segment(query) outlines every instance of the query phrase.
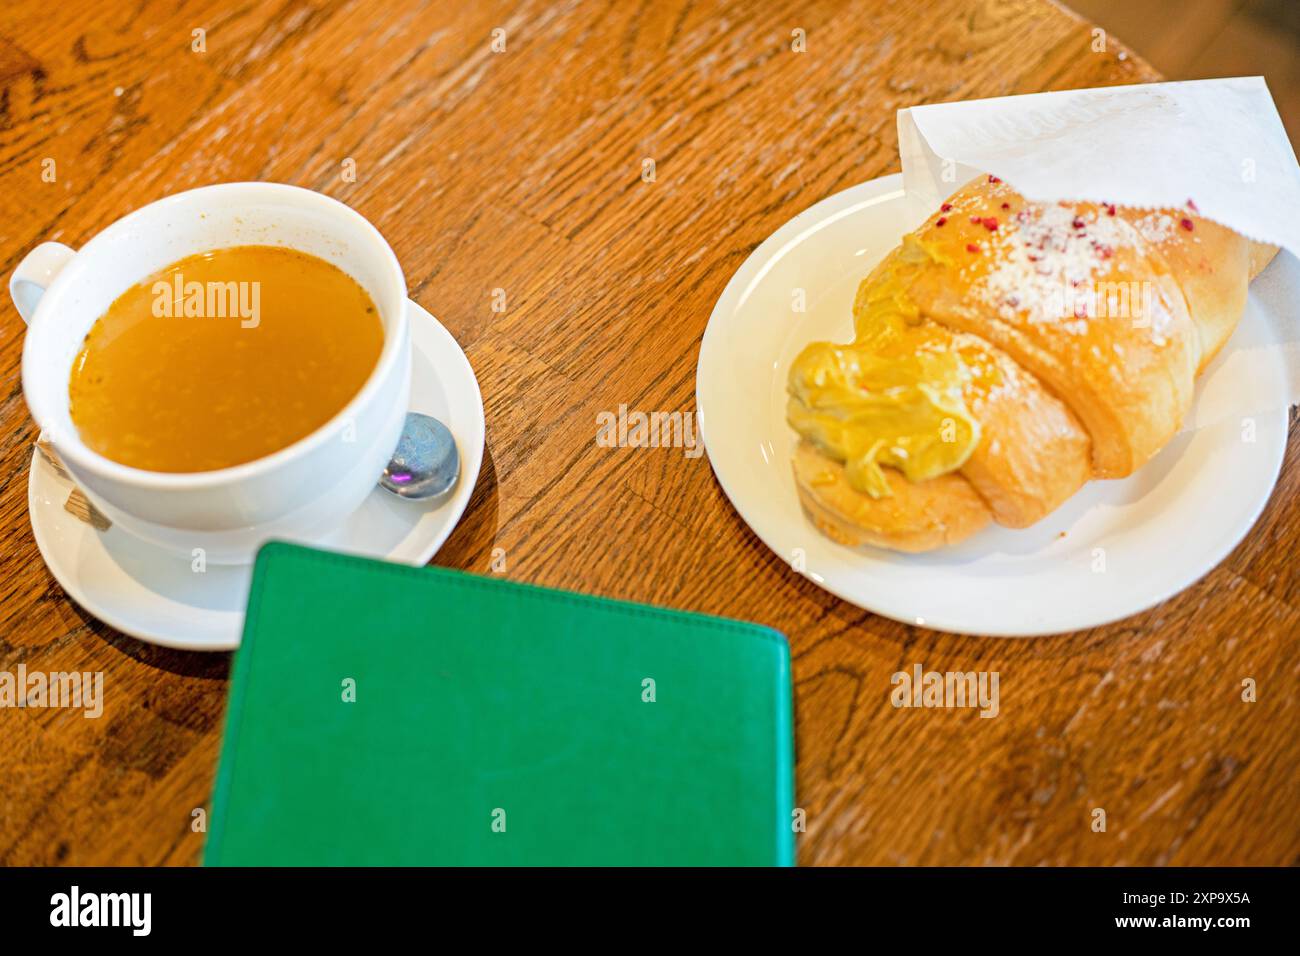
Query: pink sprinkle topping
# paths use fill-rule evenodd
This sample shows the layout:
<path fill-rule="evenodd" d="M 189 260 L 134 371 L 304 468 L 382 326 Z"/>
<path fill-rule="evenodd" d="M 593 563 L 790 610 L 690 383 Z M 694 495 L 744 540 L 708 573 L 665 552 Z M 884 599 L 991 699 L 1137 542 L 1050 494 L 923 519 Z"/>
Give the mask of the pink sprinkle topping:
<path fill-rule="evenodd" d="M 982 223 L 987 230 L 992 231 L 997 231 L 998 227 L 998 221 L 996 217 L 990 217 L 982 218 Z"/>
<path fill-rule="evenodd" d="M 1073 228 L 1079 230 L 1083 229 L 1085 225 L 1084 221 L 1081 217 L 1075 216 L 1072 221 Z"/>
<path fill-rule="evenodd" d="M 988 175 L 988 183 L 993 184 L 1000 183 L 1001 181 L 999 178 L 993 175 Z"/>
<path fill-rule="evenodd" d="M 945 202 L 940 206 L 940 211 L 946 213 L 952 209 L 952 203 Z"/>
<path fill-rule="evenodd" d="M 973 224 L 981 224 L 983 220 L 981 216 L 975 215 L 970 216 L 970 222 Z"/>
<path fill-rule="evenodd" d="M 947 221 L 947 217 L 941 215 L 936 221 L 935 226 L 941 227 L 945 225 Z"/>
<path fill-rule="evenodd" d="M 1194 201 L 1189 197 L 1186 204 L 1193 212 L 1200 212 Z"/>
<path fill-rule="evenodd" d="M 1004 202 L 1000 205 L 1003 210 L 1007 210 L 1010 209 L 1010 205 L 1008 202 Z"/>
<path fill-rule="evenodd" d="M 1188 231 L 1192 231 L 1194 227 L 1193 221 L 1189 218 L 1183 218 L 1180 223 L 1183 229 Z"/>
<path fill-rule="evenodd" d="M 1108 204 L 1106 208 L 1107 208 L 1107 216 L 1116 216 L 1116 206 L 1113 204 Z"/>
<path fill-rule="evenodd" d="M 971 253 L 976 253 L 980 252 L 980 248 L 979 244 L 975 243 L 967 243 L 966 250 Z"/>

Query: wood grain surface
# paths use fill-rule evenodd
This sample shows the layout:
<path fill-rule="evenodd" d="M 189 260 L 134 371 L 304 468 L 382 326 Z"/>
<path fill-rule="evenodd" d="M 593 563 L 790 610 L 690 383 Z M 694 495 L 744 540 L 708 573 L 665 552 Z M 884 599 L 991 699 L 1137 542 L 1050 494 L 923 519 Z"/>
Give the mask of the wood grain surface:
<path fill-rule="evenodd" d="M 1300 430 L 1294 427 L 1280 485 L 1255 529 L 1222 565 L 1178 597 L 1120 624 L 1055 638 L 1014 641 L 954 637 L 884 620 L 823 593 L 759 543 L 725 500 L 706 459 L 676 450 L 597 447 L 596 414 L 619 408 L 692 412 L 697 348 L 713 303 L 749 251 L 794 214 L 842 188 L 898 169 L 894 111 L 911 104 L 1158 79 L 1149 67 L 1113 41 L 1094 53 L 1091 26 L 1044 0 L 538 2 L 449 4 L 347 0 L 245 0 L 239 3 L 65 1 L 55 18 L 42 2 L 15 0 L 0 9 L 0 270 L 7 276 L 28 249 L 48 238 L 78 246 L 128 210 L 177 191 L 221 181 L 257 179 L 300 184 L 342 199 L 377 224 L 400 256 L 413 297 L 441 319 L 466 347 L 486 400 L 488 454 L 467 515 L 435 562 L 488 574 L 494 548 L 504 549 L 508 578 L 760 621 L 790 636 L 797 708 L 797 801 L 808 815 L 798 854 L 802 864 L 1292 864 L 1300 862 L 1300 657 Z M 0 864 L 195 864 L 202 848 L 190 814 L 208 803 L 219 746 L 230 656 L 177 653 L 140 643 L 96 622 L 70 601 L 42 564 L 25 514 L 28 465 L 36 435 L 20 391 L 21 321 L 6 299 L 0 323 L 0 669 L 104 671 L 105 714 L 96 721 L 66 710 L 0 710 Z M 998 670 L 1001 714 L 892 708 L 890 674 L 918 663 L 932 670 Z M 1257 681 L 1258 701 L 1242 702 L 1244 679 Z M 1106 810 L 1106 832 L 1093 832 L 1093 808 Z M 791 50 L 793 30 L 806 31 L 806 53 Z M 57 181 L 42 181 L 44 159 L 57 161 Z M 206 30 L 206 52 L 192 51 L 193 30 Z M 655 160 L 655 182 L 642 181 L 645 158 Z M 490 47 L 496 28 L 505 30 L 505 52 Z"/>

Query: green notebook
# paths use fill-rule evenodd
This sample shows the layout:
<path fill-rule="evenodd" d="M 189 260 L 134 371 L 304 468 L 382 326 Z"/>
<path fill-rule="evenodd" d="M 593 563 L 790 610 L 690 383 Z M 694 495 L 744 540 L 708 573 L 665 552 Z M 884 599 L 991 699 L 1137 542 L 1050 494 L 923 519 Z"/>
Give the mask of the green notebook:
<path fill-rule="evenodd" d="M 242 645 L 236 657 L 205 858 L 209 865 L 786 865 L 794 862 L 792 709 L 788 646 L 780 633 L 757 625 L 529 586 L 437 568 L 413 568 L 275 543 L 263 547 L 255 567 Z"/>

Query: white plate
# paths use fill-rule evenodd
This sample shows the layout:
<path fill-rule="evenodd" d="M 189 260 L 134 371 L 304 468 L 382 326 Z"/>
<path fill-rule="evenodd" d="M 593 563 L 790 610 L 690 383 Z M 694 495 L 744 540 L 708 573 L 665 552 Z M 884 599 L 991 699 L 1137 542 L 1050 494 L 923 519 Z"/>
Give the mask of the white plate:
<path fill-rule="evenodd" d="M 115 527 L 101 534 L 63 508 L 72 486 L 35 452 L 29 471 L 29 513 L 36 542 L 47 566 L 69 596 L 99 620 L 146 642 L 187 650 L 227 651 L 239 645 L 252 566 L 209 565 L 201 573 L 193 570 L 189 561 L 169 555 Z M 419 566 L 428 562 L 452 531 L 468 503 L 481 466 L 485 433 L 484 411 L 476 377 L 462 349 L 448 331 L 421 306 L 409 301 L 413 360 L 410 409 L 433 415 L 446 423 L 456 439 L 461 458 L 461 478 L 452 496 L 437 506 L 401 500 L 378 488 L 336 529 L 326 537 L 303 543 Z"/>
<path fill-rule="evenodd" d="M 1195 582 L 1224 558 L 1254 524 L 1276 481 L 1287 438 L 1286 379 L 1270 328 L 1255 297 L 1227 349 L 1201 379 L 1197 394 L 1209 387 L 1279 396 L 1273 409 L 1255 417 L 1255 441 L 1246 442 L 1239 418 L 1180 434 L 1154 459 L 1127 480 L 1090 482 L 1059 509 L 1028 530 L 989 527 L 955 548 L 919 555 L 842 547 L 823 536 L 808 522 L 798 501 L 790 461 L 796 437 L 785 421 L 785 383 L 792 358 L 811 340 L 851 340 L 853 296 L 859 281 L 900 239 L 905 229 L 901 175 L 892 175 L 832 195 L 787 223 L 755 250 L 730 280 L 712 314 L 702 342 L 697 373 L 697 405 L 704 444 L 719 482 L 741 516 L 771 550 L 829 591 L 858 606 L 900 621 L 952 632 L 1010 636 L 1043 635 L 1100 625 L 1144 610 Z M 1268 358 L 1250 363 L 1223 361 L 1235 349 L 1255 347 Z M 799 289 L 806 295 L 806 313 L 793 311 Z"/>

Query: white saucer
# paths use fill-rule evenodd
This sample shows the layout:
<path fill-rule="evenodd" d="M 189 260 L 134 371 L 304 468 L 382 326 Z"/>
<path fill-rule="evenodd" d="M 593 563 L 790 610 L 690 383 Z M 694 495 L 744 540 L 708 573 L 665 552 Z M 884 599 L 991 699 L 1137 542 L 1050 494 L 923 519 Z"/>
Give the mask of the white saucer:
<path fill-rule="evenodd" d="M 239 645 L 252 566 L 209 566 L 201 573 L 191 569 L 190 561 L 169 555 L 115 527 L 101 534 L 63 508 L 72 487 L 36 452 L 29 470 L 29 513 L 36 542 L 47 566 L 68 595 L 89 613 L 117 629 L 149 643 L 186 650 L 227 652 Z M 419 566 L 428 562 L 452 531 L 467 506 L 481 467 L 485 435 L 484 409 L 476 377 L 462 349 L 448 331 L 420 305 L 410 302 L 412 357 L 411 409 L 433 415 L 446 423 L 456 439 L 461 458 L 461 476 L 452 497 L 437 506 L 401 500 L 377 487 L 360 508 L 327 537 L 301 543 Z"/>
<path fill-rule="evenodd" d="M 1241 415 L 1177 435 L 1158 456 L 1126 481 L 1091 481 L 1058 510 L 1027 530 L 990 527 L 955 548 L 919 555 L 842 547 L 822 535 L 806 519 L 797 497 L 790 462 L 796 437 L 785 421 L 787 371 L 795 355 L 811 340 L 851 340 L 853 295 L 860 280 L 897 243 L 906 229 L 901 174 L 854 186 L 805 210 L 764 241 L 738 269 L 712 312 L 701 346 L 696 391 L 701 431 L 713 470 L 735 509 L 769 548 L 827 590 L 861 607 L 900 621 L 953 632 L 1011 636 L 1050 634 L 1100 625 L 1139 612 L 1187 587 L 1217 565 L 1251 528 L 1275 486 L 1287 439 L 1287 385 L 1274 318 L 1262 296 L 1254 294 L 1234 337 L 1198 383 L 1198 410 L 1222 396 L 1262 396 L 1252 441 L 1244 440 Z M 1269 268 L 1268 282 L 1285 286 L 1271 299 L 1291 311 L 1300 299 L 1300 269 L 1284 255 Z M 794 312 L 799 289 L 806 295 L 806 312 Z"/>

